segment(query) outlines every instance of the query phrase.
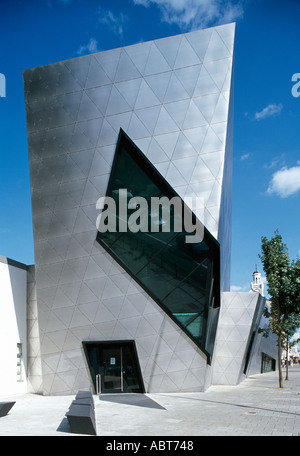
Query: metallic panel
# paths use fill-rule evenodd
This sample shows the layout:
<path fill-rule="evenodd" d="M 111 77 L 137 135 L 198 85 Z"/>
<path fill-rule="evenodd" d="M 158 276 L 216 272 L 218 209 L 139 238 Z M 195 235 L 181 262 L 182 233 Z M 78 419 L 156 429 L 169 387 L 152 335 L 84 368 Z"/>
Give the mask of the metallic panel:
<path fill-rule="evenodd" d="M 207 384 L 205 357 L 143 291 L 96 242 L 96 200 L 105 193 L 120 126 L 131 137 L 180 195 L 189 194 L 206 198 L 206 207 L 204 224 L 223 246 L 222 271 L 223 290 L 229 287 L 231 214 L 231 180 L 232 156 L 228 123 L 233 121 L 229 115 L 233 54 L 234 24 L 221 26 L 85 56 L 24 71 L 24 80 L 32 196 L 38 315 L 43 385 L 36 386 L 46 394 L 72 394 L 78 389 L 89 388 L 90 381 L 81 353 L 81 340 L 135 339 L 146 391 L 174 391 L 203 390 Z M 123 318 L 134 306 L 138 315 Z"/>

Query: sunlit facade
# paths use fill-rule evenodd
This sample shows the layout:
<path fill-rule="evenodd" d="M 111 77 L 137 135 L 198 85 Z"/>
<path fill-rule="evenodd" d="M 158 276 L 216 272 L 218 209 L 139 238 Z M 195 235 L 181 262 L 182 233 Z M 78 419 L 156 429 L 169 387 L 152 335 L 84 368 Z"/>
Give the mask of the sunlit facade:
<path fill-rule="evenodd" d="M 24 79 L 33 216 L 36 294 L 33 301 L 35 325 L 39 332 L 29 343 L 36 348 L 27 377 L 33 391 L 45 394 L 72 394 L 79 389 L 107 392 L 147 392 L 204 391 L 215 378 L 218 383 L 227 369 L 220 360 L 220 332 L 221 314 L 223 293 L 229 293 L 230 285 L 233 101 L 233 64 L 235 24 L 216 27 L 88 55 L 24 71 Z M 202 241 L 192 244 L 185 243 L 184 234 L 173 231 L 101 232 L 97 229 L 98 198 L 115 196 L 123 189 L 148 201 L 156 196 L 179 197 L 182 202 L 200 198 L 204 209 L 192 215 L 204 226 Z M 252 298 L 243 348 L 237 382 L 242 378 L 249 347 L 253 315 L 261 315 L 262 305 L 256 292 Z"/>

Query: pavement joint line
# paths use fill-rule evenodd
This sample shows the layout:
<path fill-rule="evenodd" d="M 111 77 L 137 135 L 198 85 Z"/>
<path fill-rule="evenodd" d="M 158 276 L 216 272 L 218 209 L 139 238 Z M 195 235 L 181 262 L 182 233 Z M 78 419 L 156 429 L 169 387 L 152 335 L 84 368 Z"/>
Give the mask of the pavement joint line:
<path fill-rule="evenodd" d="M 113 401 L 103 401 L 94 393 L 97 435 L 106 438 L 128 436 L 135 438 L 139 436 L 178 436 L 182 437 L 213 436 L 300 436 L 300 366 L 295 366 L 289 373 L 289 380 L 284 382 L 284 388 L 278 387 L 278 371 L 251 375 L 238 385 L 214 385 L 204 391 L 146 393 L 145 395 L 132 394 L 132 396 L 116 395 Z M 45 436 L 50 435 L 61 436 L 80 435 L 71 433 L 66 424 L 65 414 L 70 404 L 70 395 L 54 396 L 41 396 L 31 393 L 16 395 L 1 395 L 5 401 L 12 397 L 17 401 L 10 414 L 0 419 L 0 436 L 19 435 Z"/>
<path fill-rule="evenodd" d="M 233 403 L 228 402 L 220 401 L 205 399 L 191 398 L 179 396 L 175 396 L 177 397 L 185 400 L 189 400 L 205 402 L 232 406 L 239 407 L 248 408 L 266 411 L 278 413 L 290 414 L 293 415 L 300 416 L 300 413 L 290 412 L 289 411 L 277 410 L 266 408 L 261 407 L 254 405 L 248 405 Z M 163 395 L 164 397 L 164 394 L 156 394 L 159 395 Z"/>

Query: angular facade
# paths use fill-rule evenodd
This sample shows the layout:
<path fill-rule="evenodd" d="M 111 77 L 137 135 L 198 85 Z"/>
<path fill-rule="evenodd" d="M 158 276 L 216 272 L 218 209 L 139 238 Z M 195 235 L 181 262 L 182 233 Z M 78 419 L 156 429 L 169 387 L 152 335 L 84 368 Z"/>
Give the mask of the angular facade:
<path fill-rule="evenodd" d="M 186 222 L 184 215 L 186 209 L 184 201 L 177 196 L 173 189 L 162 176 L 121 130 L 119 137 L 106 196 L 110 197 L 107 207 L 113 201 L 112 208 L 117 217 L 107 209 L 103 216 L 107 213 L 107 223 L 111 215 L 115 217 L 109 231 L 106 223 L 97 235 L 97 240 L 122 266 L 158 304 L 194 341 L 208 356 L 212 355 L 215 335 L 209 324 L 215 309 L 220 308 L 220 253 L 219 245 L 207 231 L 199 226 L 198 235 L 202 242 L 188 243 L 186 239 L 192 236 L 185 228 L 196 230 Z M 126 213 L 122 207 L 125 199 Z"/>
<path fill-rule="evenodd" d="M 220 305 L 221 292 L 230 289 L 232 145 L 234 23 L 85 56 L 24 71 L 24 79 L 33 215 L 36 295 L 31 303 L 37 314 L 31 316 L 40 336 L 34 338 L 29 377 L 33 390 L 45 394 L 72 394 L 80 388 L 100 389 L 104 392 L 148 392 L 201 391 L 211 384 L 215 342 Z M 112 197 L 124 189 L 130 192 L 131 196 L 151 199 L 158 196 L 177 197 L 184 203 L 201 198 L 204 210 L 194 212 L 193 217 L 204 225 L 203 240 L 194 245 L 182 242 L 182 232 L 99 232 L 97 226 L 99 197 Z"/>
<path fill-rule="evenodd" d="M 263 362 L 266 357 L 274 362 L 277 358 L 277 341 L 275 335 L 266 339 L 262 335 L 257 333 L 259 328 L 266 328 L 267 322 L 263 316 L 263 312 L 266 301 L 262 295 L 256 292 L 223 292 L 216 339 L 213 364 L 212 384 L 222 384 L 235 385 L 239 383 L 247 376 L 253 374 L 266 372 Z"/>

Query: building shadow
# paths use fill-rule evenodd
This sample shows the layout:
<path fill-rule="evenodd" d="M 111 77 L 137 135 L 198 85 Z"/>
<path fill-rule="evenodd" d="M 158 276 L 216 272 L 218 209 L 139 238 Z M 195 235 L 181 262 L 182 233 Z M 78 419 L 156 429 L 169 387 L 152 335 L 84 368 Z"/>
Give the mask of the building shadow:
<path fill-rule="evenodd" d="M 166 409 L 156 402 L 144 394 L 136 393 L 123 393 L 119 394 L 113 393 L 115 394 L 100 394 L 99 397 L 100 401 L 110 402 L 114 403 L 130 405 L 139 407 L 159 409 L 166 410 Z"/>
<path fill-rule="evenodd" d="M 56 431 L 61 432 L 67 433 L 71 433 L 71 429 L 67 418 L 65 417 L 64 417 L 60 424 L 56 430 Z"/>

